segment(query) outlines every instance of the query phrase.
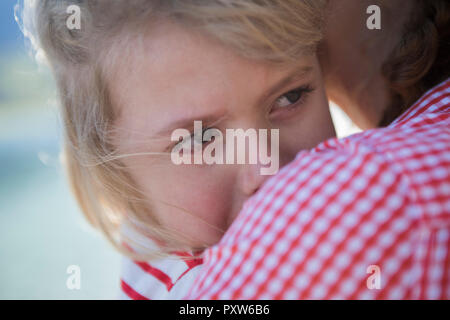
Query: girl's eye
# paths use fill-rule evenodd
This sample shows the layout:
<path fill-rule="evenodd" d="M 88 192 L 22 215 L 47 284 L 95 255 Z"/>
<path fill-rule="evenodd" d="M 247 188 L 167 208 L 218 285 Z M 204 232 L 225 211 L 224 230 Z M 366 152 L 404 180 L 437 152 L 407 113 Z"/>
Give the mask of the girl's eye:
<path fill-rule="evenodd" d="M 190 146 L 193 151 L 194 145 L 195 143 L 203 145 L 209 143 L 209 141 L 203 141 L 203 137 L 205 132 L 211 128 L 205 128 L 204 130 L 203 128 L 201 135 L 199 134 L 192 133 L 191 135 L 184 138 L 175 145 L 178 145 L 183 146 L 183 145 L 187 147 L 190 145 Z"/>
<path fill-rule="evenodd" d="M 289 108 L 295 107 L 302 103 L 305 98 L 306 98 L 307 94 L 313 91 L 313 89 L 309 86 L 304 86 L 290 91 L 281 96 L 276 100 L 272 109 Z"/>

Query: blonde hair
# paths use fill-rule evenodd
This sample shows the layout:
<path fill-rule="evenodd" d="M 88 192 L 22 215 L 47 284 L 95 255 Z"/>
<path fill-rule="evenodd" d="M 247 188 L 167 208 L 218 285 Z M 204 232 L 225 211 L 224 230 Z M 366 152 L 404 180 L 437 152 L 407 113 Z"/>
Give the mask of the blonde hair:
<path fill-rule="evenodd" d="M 132 39 L 145 31 L 151 31 L 151 22 L 166 19 L 201 32 L 227 46 L 243 57 L 274 63 L 294 64 L 302 54 L 314 53 L 322 35 L 323 16 L 325 0 L 111 0 L 25 0 L 25 5 L 23 13 L 27 35 L 37 47 L 43 50 L 55 76 L 60 98 L 65 137 L 64 153 L 68 175 L 73 192 L 83 212 L 91 224 L 102 231 L 115 247 L 126 255 L 143 260 L 167 255 L 175 250 L 200 250 L 204 248 L 189 248 L 175 237 L 169 230 L 160 225 L 143 200 L 141 194 L 115 152 L 114 146 L 109 138 L 109 133 L 115 118 L 107 80 L 117 55 L 117 48 L 127 48 L 125 41 Z M 159 251 L 145 250 L 138 254 L 133 253 L 125 244 L 119 228 L 125 223 L 139 233 L 160 241 L 162 245 Z M 65 25 L 69 15 L 65 10 L 73 4 L 81 8 L 81 30 L 70 30 Z M 34 37 L 30 30 L 35 31 Z"/>

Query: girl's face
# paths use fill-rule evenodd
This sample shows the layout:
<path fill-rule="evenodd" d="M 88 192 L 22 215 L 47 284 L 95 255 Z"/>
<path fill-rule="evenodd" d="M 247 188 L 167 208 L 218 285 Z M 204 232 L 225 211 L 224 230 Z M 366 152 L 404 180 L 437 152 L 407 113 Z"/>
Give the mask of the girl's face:
<path fill-rule="evenodd" d="M 170 139 L 174 129 L 186 128 L 192 133 L 194 120 L 203 122 L 203 129 L 213 126 L 225 134 L 225 129 L 267 129 L 270 137 L 270 129 L 279 129 L 279 161 L 280 167 L 291 161 L 300 150 L 312 148 L 322 141 L 335 135 L 324 90 L 319 64 L 315 56 L 304 56 L 296 67 L 281 67 L 242 58 L 223 46 L 203 36 L 191 33 L 175 25 L 159 24 L 143 42 L 141 48 L 134 51 L 123 60 L 110 84 L 113 100 L 117 108 L 116 141 L 119 152 L 127 154 L 158 152 L 168 155 L 141 155 L 129 156 L 122 159 L 139 189 L 144 193 L 151 211 L 164 226 L 189 239 L 188 243 L 193 246 L 211 245 L 217 242 L 228 228 L 240 210 L 244 202 L 257 191 L 268 176 L 260 174 L 261 164 L 186 164 L 176 165 L 171 161 L 170 152 L 176 143 Z"/>

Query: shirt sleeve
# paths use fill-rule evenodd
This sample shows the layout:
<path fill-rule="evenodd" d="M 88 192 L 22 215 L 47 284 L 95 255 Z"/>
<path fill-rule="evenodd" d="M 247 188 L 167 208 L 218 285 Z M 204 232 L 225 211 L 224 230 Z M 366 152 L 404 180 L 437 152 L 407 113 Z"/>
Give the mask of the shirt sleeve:
<path fill-rule="evenodd" d="M 188 297 L 194 299 L 392 299 L 419 298 L 421 293 L 417 285 L 423 277 L 423 246 L 430 235 L 422 234 L 420 226 L 421 209 L 416 205 L 406 177 L 399 166 L 372 147 L 353 141 L 348 141 L 338 147 L 335 140 L 311 152 L 301 152 L 294 161 L 269 180 L 258 193 L 247 202 L 240 214 L 219 244 L 206 251 L 203 269 Z M 443 246 L 448 249 L 449 243 L 448 230 L 444 230 L 445 235 L 441 235 Z"/>

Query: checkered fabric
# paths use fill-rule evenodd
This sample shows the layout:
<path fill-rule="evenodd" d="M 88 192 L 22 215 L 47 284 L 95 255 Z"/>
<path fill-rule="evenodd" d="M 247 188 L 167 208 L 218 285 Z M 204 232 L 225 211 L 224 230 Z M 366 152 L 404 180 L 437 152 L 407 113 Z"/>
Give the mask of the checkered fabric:
<path fill-rule="evenodd" d="M 201 269 L 202 259 L 193 258 L 192 254 L 187 252 L 174 252 L 172 257 L 165 258 L 148 261 L 139 261 L 133 260 L 127 257 L 122 257 L 122 263 L 120 279 L 120 290 L 118 298 L 124 300 L 172 300 L 181 299 L 188 293 Z M 122 243 L 132 252 L 140 253 L 158 250 L 158 246 L 156 242 L 145 236 L 140 234 L 125 223 L 121 227 L 121 234 L 127 238 L 132 240 L 133 245 L 125 241 Z M 184 258 L 188 257 L 191 259 L 181 259 Z"/>
<path fill-rule="evenodd" d="M 203 269 L 187 297 L 195 299 L 450 299 L 450 83 L 449 79 L 428 92 L 404 114 L 388 127 L 371 130 L 342 139 L 332 139 L 307 152 L 300 152 L 294 161 L 268 180 L 257 194 L 250 199 L 218 245 L 213 246 L 205 252 Z"/>

